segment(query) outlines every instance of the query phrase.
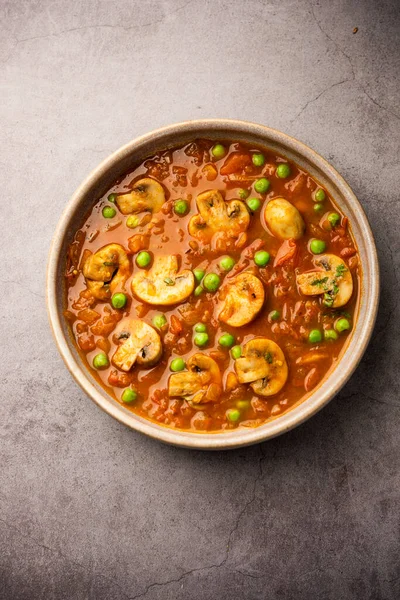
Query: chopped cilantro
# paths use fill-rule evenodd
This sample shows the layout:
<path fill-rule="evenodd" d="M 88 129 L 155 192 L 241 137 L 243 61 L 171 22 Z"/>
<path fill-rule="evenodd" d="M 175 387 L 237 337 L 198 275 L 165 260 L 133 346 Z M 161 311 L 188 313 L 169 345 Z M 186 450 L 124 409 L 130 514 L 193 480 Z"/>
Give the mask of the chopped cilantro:
<path fill-rule="evenodd" d="M 174 280 L 168 277 L 164 279 L 164 281 L 167 285 L 171 286 L 175 284 Z"/>
<path fill-rule="evenodd" d="M 337 266 L 335 276 L 338 277 L 342 277 L 347 270 L 346 266 L 343 264 L 341 264 Z"/>
<path fill-rule="evenodd" d="M 272 354 L 269 352 L 268 351 L 265 355 L 265 360 L 270 364 L 272 364 L 273 360 Z"/>
<path fill-rule="evenodd" d="M 325 284 L 328 280 L 328 278 L 327 276 L 321 279 L 316 279 L 311 282 L 311 285 L 314 286 L 321 286 Z"/>
<path fill-rule="evenodd" d="M 329 293 L 325 293 L 324 296 L 323 303 L 327 308 L 332 307 L 334 300 L 334 299 Z"/>

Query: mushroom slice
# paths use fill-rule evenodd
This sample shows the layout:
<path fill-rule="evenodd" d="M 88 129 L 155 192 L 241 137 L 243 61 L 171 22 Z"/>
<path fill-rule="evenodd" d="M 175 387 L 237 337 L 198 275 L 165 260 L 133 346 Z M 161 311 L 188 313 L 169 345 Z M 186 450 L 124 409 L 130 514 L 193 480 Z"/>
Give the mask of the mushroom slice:
<path fill-rule="evenodd" d="M 249 383 L 256 394 L 263 396 L 270 396 L 279 392 L 285 384 L 288 376 L 288 366 L 284 355 L 280 347 L 273 341 L 269 339 L 260 337 L 249 341 L 243 347 L 242 356 L 236 360 L 234 366 L 240 383 Z"/>
<path fill-rule="evenodd" d="M 195 282 L 193 273 L 189 270 L 184 270 L 178 273 L 178 259 L 176 255 L 170 255 L 155 257 L 151 268 L 145 271 L 141 270 L 133 277 L 131 285 L 133 293 L 141 300 L 149 304 L 156 305 L 171 305 L 176 304 L 185 300 L 190 296 L 193 291 Z"/>
<path fill-rule="evenodd" d="M 172 374 L 169 379 L 168 386 L 168 393 L 170 397 L 181 397 L 186 399 L 193 408 L 201 408 L 201 405 L 209 402 L 216 401 L 222 393 L 222 383 L 220 370 L 216 362 L 210 357 L 202 353 L 197 353 L 190 358 L 187 362 L 187 371 Z"/>
<path fill-rule="evenodd" d="M 86 280 L 87 287 L 91 292 L 93 296 L 99 300 L 108 300 L 118 287 L 123 287 L 130 273 L 130 263 L 125 249 L 120 244 L 112 243 L 101 248 L 87 258 L 83 266 L 83 274 Z"/>
<path fill-rule="evenodd" d="M 116 203 L 121 213 L 125 215 L 135 213 L 146 212 L 156 213 L 160 211 L 165 199 L 165 193 L 161 184 L 150 178 L 143 178 L 136 182 L 129 193 L 121 194 L 117 194 Z"/>
<path fill-rule="evenodd" d="M 262 282 L 254 275 L 248 272 L 245 272 L 238 275 L 225 286 L 221 292 L 222 296 L 226 293 L 223 307 L 219 314 L 219 319 L 229 325 L 235 327 L 240 327 L 246 325 L 254 319 L 262 308 L 265 297 L 265 291 Z"/>
<path fill-rule="evenodd" d="M 342 259 L 335 255 L 331 254 L 323 254 L 315 257 L 313 260 L 316 270 L 297 275 L 296 279 L 299 290 L 302 294 L 311 296 L 324 294 L 324 304 L 328 307 L 338 308 L 346 304 L 352 296 L 353 290 L 353 282 L 351 272 Z"/>
<path fill-rule="evenodd" d="M 239 200 L 225 201 L 221 194 L 218 190 L 209 190 L 198 195 L 196 201 L 199 214 L 192 217 L 189 223 L 189 233 L 194 237 L 204 240 L 209 239 L 217 232 L 225 232 L 232 238 L 236 238 L 243 232 L 247 230 L 250 222 L 250 216 L 245 204 Z"/>
<path fill-rule="evenodd" d="M 284 198 L 280 197 L 269 201 L 265 209 L 264 214 L 265 220 L 268 227 L 272 234 L 279 238 L 284 240 L 293 239 L 298 239 L 303 236 L 305 229 L 305 224 L 301 215 L 297 208 Z"/>
<path fill-rule="evenodd" d="M 117 349 L 112 358 L 113 364 L 123 371 L 128 372 L 132 367 L 136 363 L 143 366 L 149 367 L 158 362 L 162 354 L 162 346 L 160 337 L 153 327 L 142 321 L 137 319 L 124 319 L 118 326 L 115 332 L 115 336 L 122 342 Z"/>

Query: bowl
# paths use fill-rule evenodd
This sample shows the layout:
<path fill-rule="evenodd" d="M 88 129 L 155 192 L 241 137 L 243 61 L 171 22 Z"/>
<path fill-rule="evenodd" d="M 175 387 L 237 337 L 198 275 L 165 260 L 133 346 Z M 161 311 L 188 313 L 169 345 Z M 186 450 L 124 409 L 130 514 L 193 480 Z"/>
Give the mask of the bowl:
<path fill-rule="evenodd" d="M 212 450 L 229 449 L 258 443 L 282 434 L 303 423 L 327 404 L 347 382 L 362 358 L 372 333 L 377 313 L 379 300 L 379 269 L 375 244 L 367 218 L 359 202 L 348 185 L 333 167 L 314 151 L 302 143 L 280 132 L 261 125 L 236 120 L 208 119 L 180 123 L 162 128 L 135 139 L 115 152 L 94 169 L 68 202 L 56 229 L 50 251 L 47 272 L 47 303 L 50 323 L 56 343 L 68 369 L 81 387 L 96 404 L 111 416 L 131 428 L 163 442 L 182 447 Z M 231 139 L 265 146 L 295 162 L 306 170 L 327 190 L 349 218 L 361 261 L 360 300 L 356 325 L 340 360 L 340 368 L 335 368 L 307 398 L 282 415 L 277 417 L 254 429 L 239 428 L 229 432 L 211 433 L 198 433 L 176 430 L 152 422 L 133 413 L 113 399 L 97 382 L 83 363 L 76 349 L 63 314 L 65 285 L 64 274 L 66 250 L 91 207 L 119 177 L 149 156 L 160 150 L 185 144 L 199 137 L 218 140 Z"/>

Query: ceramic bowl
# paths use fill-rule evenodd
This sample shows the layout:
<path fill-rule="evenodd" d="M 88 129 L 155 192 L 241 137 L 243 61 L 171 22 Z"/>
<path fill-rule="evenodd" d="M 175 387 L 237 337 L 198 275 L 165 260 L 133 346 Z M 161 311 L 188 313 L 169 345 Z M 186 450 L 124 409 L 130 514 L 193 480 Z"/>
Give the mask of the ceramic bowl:
<path fill-rule="evenodd" d="M 320 156 L 302 143 L 280 132 L 261 125 L 234 120 L 212 119 L 185 122 L 165 127 L 135 139 L 115 152 L 94 169 L 68 202 L 56 229 L 50 252 L 47 274 L 47 300 L 50 323 L 57 346 L 69 370 L 86 394 L 101 408 L 120 422 L 135 430 L 164 442 L 178 446 L 211 450 L 235 448 L 261 442 L 284 433 L 306 421 L 329 402 L 347 382 L 363 356 L 372 333 L 378 308 L 379 294 L 379 270 L 376 249 L 371 229 L 361 205 L 348 185 L 333 167 Z M 265 146 L 295 162 L 311 174 L 333 197 L 335 201 L 349 218 L 358 249 L 362 267 L 360 301 L 358 315 L 352 334 L 339 362 L 339 366 L 333 369 L 308 398 L 283 414 L 257 428 L 238 428 L 229 432 L 211 433 L 198 433 L 174 430 L 142 418 L 121 405 L 100 386 L 83 363 L 75 347 L 65 319 L 63 315 L 65 286 L 64 275 L 66 251 L 75 233 L 81 226 L 90 208 L 118 178 L 148 157 L 160 150 L 185 144 L 200 137 L 218 140 L 229 139 Z"/>

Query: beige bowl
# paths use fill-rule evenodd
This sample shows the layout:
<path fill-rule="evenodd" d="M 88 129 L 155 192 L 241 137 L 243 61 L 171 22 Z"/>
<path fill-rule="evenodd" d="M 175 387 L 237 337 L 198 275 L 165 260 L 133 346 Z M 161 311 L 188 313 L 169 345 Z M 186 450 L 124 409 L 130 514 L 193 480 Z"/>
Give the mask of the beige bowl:
<path fill-rule="evenodd" d="M 178 446 L 210 450 L 227 449 L 254 444 L 282 434 L 302 423 L 316 413 L 332 399 L 348 380 L 356 368 L 366 348 L 373 330 L 379 302 L 379 270 L 376 249 L 372 233 L 365 214 L 353 192 L 337 171 L 320 156 L 300 142 L 278 131 L 260 125 L 234 120 L 212 119 L 185 122 L 163 128 L 133 140 L 106 159 L 93 171 L 78 189 L 68 203 L 58 224 L 50 251 L 47 274 L 47 300 L 50 323 L 59 350 L 68 368 L 78 383 L 97 405 L 110 415 L 131 428 L 164 442 Z M 305 400 L 284 414 L 257 428 L 251 429 L 239 428 L 230 432 L 216 433 L 196 433 L 174 430 L 147 420 L 133 413 L 109 396 L 93 377 L 82 361 L 75 347 L 63 315 L 65 282 L 64 277 L 66 250 L 76 231 L 80 228 L 89 209 L 119 177 L 149 156 L 160 150 L 185 144 L 200 136 L 214 140 L 229 139 L 263 145 L 292 160 L 311 174 L 333 197 L 349 218 L 358 248 L 362 266 L 361 293 L 358 318 L 349 342 L 340 360 L 340 368 L 334 368 L 319 387 Z"/>

